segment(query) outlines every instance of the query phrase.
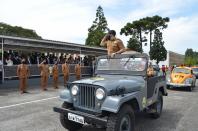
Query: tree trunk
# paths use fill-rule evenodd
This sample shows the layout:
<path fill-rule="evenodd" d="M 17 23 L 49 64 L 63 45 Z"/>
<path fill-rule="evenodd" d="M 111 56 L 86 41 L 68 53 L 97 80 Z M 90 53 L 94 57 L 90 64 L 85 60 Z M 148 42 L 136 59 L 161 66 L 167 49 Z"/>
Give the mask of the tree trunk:
<path fill-rule="evenodd" d="M 139 34 L 140 32 L 140 37 L 141 49 L 142 50 L 141 53 L 143 52 L 142 43 L 142 32 L 140 28 Z"/>
<path fill-rule="evenodd" d="M 150 48 L 149 55 L 151 50 L 152 37 L 152 30 L 150 30 Z"/>

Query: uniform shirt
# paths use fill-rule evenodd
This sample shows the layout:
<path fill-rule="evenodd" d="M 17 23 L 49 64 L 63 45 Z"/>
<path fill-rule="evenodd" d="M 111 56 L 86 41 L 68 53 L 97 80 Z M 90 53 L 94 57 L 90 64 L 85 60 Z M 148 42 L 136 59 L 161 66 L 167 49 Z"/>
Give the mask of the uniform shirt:
<path fill-rule="evenodd" d="M 112 55 L 111 54 L 119 51 L 120 50 L 125 48 L 122 41 L 121 40 L 116 38 L 115 40 L 110 40 L 103 42 L 103 45 L 107 47 L 108 55 Z"/>
<path fill-rule="evenodd" d="M 69 65 L 67 64 L 62 64 L 62 71 L 64 75 L 68 75 L 69 73 Z"/>
<path fill-rule="evenodd" d="M 81 66 L 80 65 L 76 65 L 75 67 L 75 71 L 76 75 L 80 75 L 81 73 Z"/>
<path fill-rule="evenodd" d="M 24 64 L 20 64 L 19 66 L 18 64 L 17 73 L 18 77 L 21 78 L 27 78 L 29 74 L 29 70 L 28 66 Z"/>
<path fill-rule="evenodd" d="M 52 71 L 52 73 L 54 77 L 58 77 L 58 71 L 59 73 L 58 69 L 58 65 L 54 65 Z"/>
<path fill-rule="evenodd" d="M 39 66 L 37 67 L 39 67 L 41 71 L 40 75 L 43 76 L 49 76 L 49 66 L 46 64 L 39 64 Z"/>

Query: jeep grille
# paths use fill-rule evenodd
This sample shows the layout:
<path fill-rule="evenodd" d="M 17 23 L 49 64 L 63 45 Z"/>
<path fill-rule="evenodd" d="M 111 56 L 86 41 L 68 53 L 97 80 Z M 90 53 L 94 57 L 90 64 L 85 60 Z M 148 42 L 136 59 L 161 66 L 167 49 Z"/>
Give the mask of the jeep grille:
<path fill-rule="evenodd" d="M 79 84 L 79 96 L 77 101 L 79 102 L 79 106 L 81 106 L 85 108 L 87 108 L 94 109 L 95 107 L 95 92 L 96 88 L 94 87 L 92 86 L 94 85 L 83 85 Z"/>

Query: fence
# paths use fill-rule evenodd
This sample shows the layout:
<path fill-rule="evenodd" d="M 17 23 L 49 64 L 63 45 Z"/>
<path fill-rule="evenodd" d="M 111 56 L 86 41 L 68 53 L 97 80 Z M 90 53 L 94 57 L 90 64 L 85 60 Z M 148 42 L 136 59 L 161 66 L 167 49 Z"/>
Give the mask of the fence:
<path fill-rule="evenodd" d="M 4 66 L 4 79 L 13 79 L 18 78 L 17 73 L 17 65 L 12 65 L 14 66 Z M 31 65 L 29 66 L 30 72 L 30 78 L 36 77 L 40 77 L 40 71 L 38 67 L 38 65 Z M 84 76 L 92 76 L 93 72 L 92 67 L 88 66 L 82 66 L 81 69 L 81 75 Z M 75 69 L 75 65 L 73 64 L 69 65 L 69 67 L 70 75 L 74 75 L 75 74 L 74 67 Z M 62 72 L 62 70 L 61 65 L 58 65 L 59 69 L 59 75 L 63 75 Z M 48 66 L 52 66 L 54 65 L 50 65 Z"/>

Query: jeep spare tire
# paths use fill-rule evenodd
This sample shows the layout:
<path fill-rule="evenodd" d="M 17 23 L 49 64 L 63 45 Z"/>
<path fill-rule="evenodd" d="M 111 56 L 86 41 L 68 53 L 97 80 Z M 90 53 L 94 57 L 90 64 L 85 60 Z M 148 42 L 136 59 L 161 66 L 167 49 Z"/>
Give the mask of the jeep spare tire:
<path fill-rule="evenodd" d="M 118 113 L 114 114 L 115 113 L 110 114 L 108 118 L 106 131 L 134 131 L 135 129 L 135 117 L 134 112 L 131 106 L 127 105 L 123 105 L 125 106 L 122 106 Z"/>

